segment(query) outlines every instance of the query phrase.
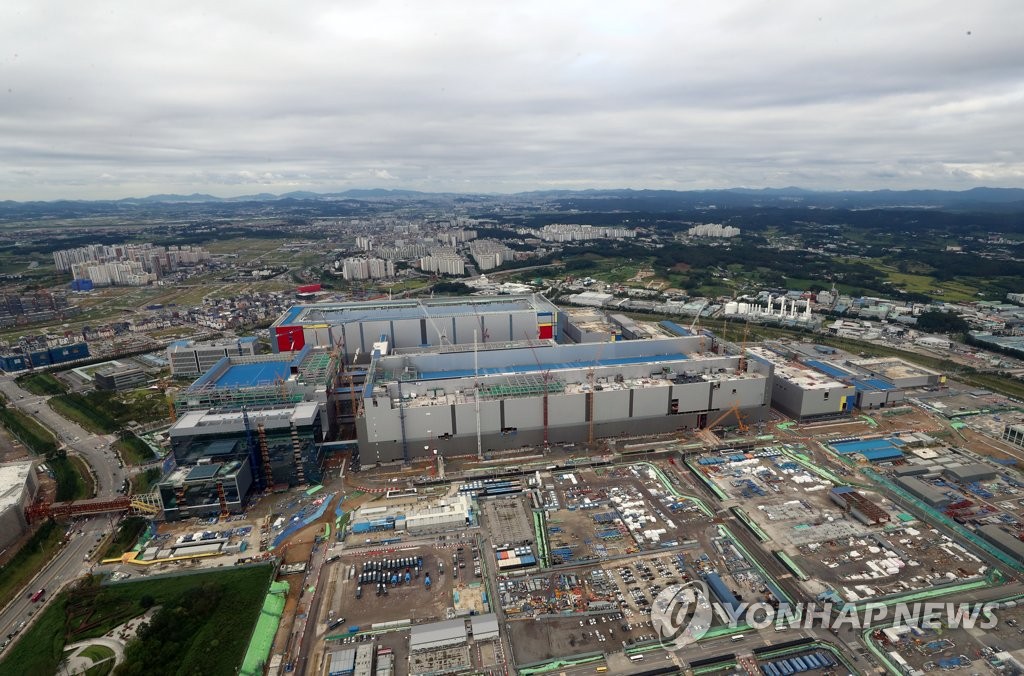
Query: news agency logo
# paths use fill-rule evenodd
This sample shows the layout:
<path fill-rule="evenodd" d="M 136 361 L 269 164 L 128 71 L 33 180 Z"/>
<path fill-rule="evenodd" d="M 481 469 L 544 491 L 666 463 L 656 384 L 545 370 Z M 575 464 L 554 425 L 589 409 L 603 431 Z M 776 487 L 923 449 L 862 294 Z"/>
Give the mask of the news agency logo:
<path fill-rule="evenodd" d="M 660 645 L 666 650 L 674 651 L 696 642 L 706 634 L 710 627 L 713 616 L 708 589 L 704 581 L 692 581 L 685 584 L 672 585 L 659 592 L 653 603 L 651 613 L 651 623 L 657 634 Z"/>
<path fill-rule="evenodd" d="M 859 607 L 854 604 L 784 604 L 777 607 L 764 602 L 747 603 L 741 602 L 731 606 L 718 606 L 717 611 L 723 628 L 761 630 L 790 628 L 823 629 L 833 631 L 905 626 L 931 629 L 939 633 L 945 629 L 985 630 L 994 628 L 999 621 L 995 612 L 1000 603 L 957 603 L 929 602 L 891 605 L 869 604 Z M 704 581 L 693 581 L 683 585 L 673 585 L 660 592 L 654 601 L 651 612 L 652 627 L 656 629 L 660 645 L 667 650 L 677 650 L 704 638 L 716 613 Z"/>

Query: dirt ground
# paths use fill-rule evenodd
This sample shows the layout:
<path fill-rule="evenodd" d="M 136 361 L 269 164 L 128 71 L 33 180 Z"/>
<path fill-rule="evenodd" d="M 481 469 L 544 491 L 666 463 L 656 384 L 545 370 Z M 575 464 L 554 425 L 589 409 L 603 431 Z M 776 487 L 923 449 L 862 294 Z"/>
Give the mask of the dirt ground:
<path fill-rule="evenodd" d="M 323 607 L 333 611 L 334 617 L 346 617 L 346 625 L 365 626 L 376 623 L 407 619 L 418 621 L 446 619 L 445 610 L 452 607 L 453 597 L 452 592 L 458 582 L 451 575 L 451 553 L 446 549 L 437 549 L 426 546 L 416 546 L 395 551 L 391 556 L 424 556 L 424 566 L 418 579 L 413 577 L 410 583 L 388 588 L 387 595 L 377 596 L 374 583 L 363 584 L 361 598 L 355 598 L 359 575 L 365 562 L 383 557 L 375 556 L 345 555 L 337 563 L 329 564 L 331 573 L 325 592 L 330 594 L 324 598 Z M 424 584 L 426 574 L 430 575 L 432 585 L 428 591 Z M 445 563 L 445 572 L 442 576 L 438 572 L 438 562 Z M 355 573 L 350 580 L 348 576 L 351 566 L 355 566 Z"/>
<path fill-rule="evenodd" d="M 510 620 L 507 624 L 509 636 L 513 646 L 517 663 L 529 663 L 556 657 L 596 651 L 612 652 L 622 647 L 620 635 L 621 629 L 617 624 L 608 622 L 591 625 L 580 626 L 581 617 L 568 619 L 556 618 L 537 621 L 532 620 Z M 609 638 L 603 642 L 597 641 L 596 630 Z"/>
<path fill-rule="evenodd" d="M 0 426 L 0 462 L 10 462 L 27 459 L 32 457 L 24 446 L 10 435 L 6 428 Z"/>

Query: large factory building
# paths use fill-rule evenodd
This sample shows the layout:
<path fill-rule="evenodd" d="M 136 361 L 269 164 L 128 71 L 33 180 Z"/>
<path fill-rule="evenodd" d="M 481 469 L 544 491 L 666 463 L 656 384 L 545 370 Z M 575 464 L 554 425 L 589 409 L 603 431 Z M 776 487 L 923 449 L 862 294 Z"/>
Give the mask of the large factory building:
<path fill-rule="evenodd" d="M 707 338 L 699 336 L 593 344 L 557 344 L 552 341 L 519 342 L 504 349 L 472 349 L 396 354 L 386 334 L 381 334 L 372 354 L 356 424 L 363 463 L 433 455 L 455 455 L 478 452 L 493 450 L 543 445 L 546 432 L 548 443 L 573 443 L 620 435 L 650 434 L 705 427 L 712 419 L 732 410 L 731 423 L 739 413 L 748 422 L 764 421 L 769 411 L 771 365 L 702 351 Z"/>
<path fill-rule="evenodd" d="M 773 365 L 774 373 L 771 398 L 773 406 L 787 415 L 799 420 L 818 417 L 842 415 L 852 411 L 856 402 L 856 388 L 851 385 L 787 359 L 767 348 L 751 347 L 747 351 L 752 361 Z"/>
<path fill-rule="evenodd" d="M 357 352 L 368 357 L 381 335 L 387 335 L 391 348 L 399 352 L 461 345 L 503 343 L 533 339 L 563 341 L 565 318 L 553 304 L 540 294 L 516 296 L 470 297 L 315 304 L 292 307 L 271 326 L 272 346 L 276 352 L 298 351 L 307 345 L 341 347 L 347 360 L 355 360 Z"/>

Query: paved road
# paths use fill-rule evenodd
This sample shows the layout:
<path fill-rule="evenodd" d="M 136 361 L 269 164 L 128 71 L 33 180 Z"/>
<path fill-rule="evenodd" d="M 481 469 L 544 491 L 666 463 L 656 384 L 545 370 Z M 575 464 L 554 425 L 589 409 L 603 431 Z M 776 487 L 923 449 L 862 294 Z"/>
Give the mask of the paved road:
<path fill-rule="evenodd" d="M 68 543 L 33 580 L 30 587 L 21 593 L 5 608 L 0 613 L 0 635 L 3 639 L 23 622 L 29 622 L 54 594 L 60 586 L 77 578 L 89 565 L 83 560 L 88 551 L 109 528 L 107 517 L 90 517 L 79 522 L 78 527 L 84 533 L 79 536 L 76 531 Z M 41 588 L 46 589 L 44 601 L 33 603 L 29 601 L 30 594 Z"/>
<path fill-rule="evenodd" d="M 119 467 L 116 455 L 108 446 L 117 439 L 116 435 L 94 435 L 55 412 L 47 404 L 47 397 L 34 395 L 19 387 L 11 375 L 0 376 L 0 392 L 18 409 L 36 420 L 55 433 L 60 441 L 64 443 L 70 451 L 81 457 L 93 468 L 97 481 L 97 497 L 114 497 L 122 486 L 126 475 L 123 468 Z"/>
<path fill-rule="evenodd" d="M 107 498 L 117 496 L 126 475 L 124 469 L 119 467 L 116 456 L 109 446 L 116 437 L 90 434 L 78 425 L 67 420 L 48 407 L 45 398 L 34 395 L 20 388 L 10 375 L 0 376 L 0 392 L 16 407 L 54 432 L 71 452 L 83 458 L 93 469 L 96 480 L 97 497 Z M 38 611 L 61 585 L 76 578 L 88 569 L 89 565 L 84 559 L 87 552 L 110 528 L 110 520 L 106 515 L 81 519 L 70 540 L 19 596 L 0 612 L 0 637 L 4 638 L 22 622 L 31 619 L 33 611 Z M 27 597 L 40 587 L 48 590 L 43 602 L 31 603 Z M 84 531 L 82 535 L 77 534 L 78 530 Z"/>

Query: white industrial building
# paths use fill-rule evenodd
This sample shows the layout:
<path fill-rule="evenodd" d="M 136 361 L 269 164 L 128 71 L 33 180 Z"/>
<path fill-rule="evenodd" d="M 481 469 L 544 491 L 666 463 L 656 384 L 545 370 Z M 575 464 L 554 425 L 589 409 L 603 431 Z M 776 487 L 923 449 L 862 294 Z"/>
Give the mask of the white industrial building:
<path fill-rule="evenodd" d="M 409 652 L 412 653 L 417 651 L 434 649 L 465 644 L 468 640 L 465 619 L 454 619 L 445 621 L 419 625 L 415 625 L 411 628 L 409 642 Z"/>
<path fill-rule="evenodd" d="M 349 525 L 354 533 L 362 533 L 377 530 L 405 530 L 411 535 L 425 534 L 464 529 L 472 522 L 475 509 L 473 498 L 470 494 L 461 494 L 436 498 L 425 498 L 419 495 L 404 495 L 392 498 L 382 497 L 359 508 L 352 514 Z"/>
<path fill-rule="evenodd" d="M 28 526 L 24 509 L 34 501 L 39 486 L 37 478 L 31 461 L 0 464 L 0 551 L 14 543 L 27 532 Z"/>
<path fill-rule="evenodd" d="M 513 296 L 492 296 L 329 303 L 295 306 L 286 311 L 271 327 L 275 352 L 299 350 L 306 345 L 340 347 L 348 360 L 355 360 L 358 352 L 364 360 L 369 359 L 375 344 L 385 335 L 391 349 L 403 352 L 431 348 L 450 350 L 460 345 L 471 348 L 475 340 L 482 351 L 514 341 L 555 338 L 560 335 L 565 321 L 558 308 L 540 294 Z"/>
<path fill-rule="evenodd" d="M 188 340 L 180 340 L 172 342 L 168 347 L 166 352 L 170 367 L 172 376 L 185 376 L 200 375 L 204 373 L 225 357 L 242 356 L 256 356 L 257 340 L 254 336 L 231 340 L 215 341 L 198 343 Z"/>
<path fill-rule="evenodd" d="M 394 354 L 385 343 L 372 355 L 356 425 L 363 463 L 432 454 L 454 455 L 543 444 L 546 435 L 549 443 L 574 443 L 604 437 L 636 433 L 638 429 L 653 434 L 704 427 L 719 416 L 722 424 L 735 424 L 737 413 L 750 422 L 760 422 L 769 414 L 771 365 L 705 351 L 706 336 L 591 344 L 558 344 L 547 341 L 484 351 Z"/>
<path fill-rule="evenodd" d="M 488 613 L 481 615 L 475 615 L 470 618 L 473 637 L 475 641 L 496 640 L 499 638 L 499 625 L 496 613 Z"/>
<path fill-rule="evenodd" d="M 814 323 L 818 320 L 812 315 L 810 300 L 798 300 L 783 296 L 775 297 L 769 293 L 766 303 L 762 306 L 758 301 L 728 301 L 723 308 L 724 314 L 728 316 L 736 315 L 745 316 L 760 320 L 776 320 L 782 322 L 808 324 Z"/>
<path fill-rule="evenodd" d="M 747 348 L 747 354 L 753 360 L 772 365 L 774 373 L 771 396 L 772 406 L 791 417 L 799 419 L 848 413 L 853 410 L 856 402 L 856 389 L 853 385 L 839 381 L 829 376 L 791 361 L 769 349 L 755 346 Z"/>

